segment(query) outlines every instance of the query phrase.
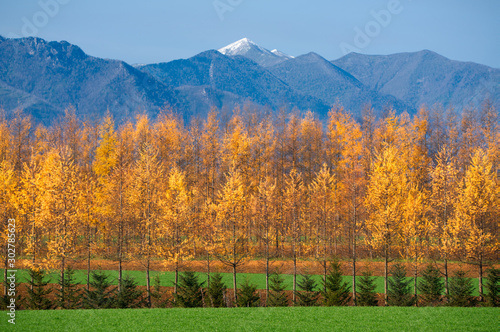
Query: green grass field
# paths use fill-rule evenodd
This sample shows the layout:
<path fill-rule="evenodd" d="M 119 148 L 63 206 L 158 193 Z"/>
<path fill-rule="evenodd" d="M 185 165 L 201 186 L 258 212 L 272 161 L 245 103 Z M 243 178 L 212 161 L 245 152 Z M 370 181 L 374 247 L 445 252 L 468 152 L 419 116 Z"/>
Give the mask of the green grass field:
<path fill-rule="evenodd" d="M 15 330 L 20 331 L 486 331 L 498 331 L 500 327 L 500 310 L 496 308 L 449 308 L 441 307 L 433 308 L 363 307 L 288 307 L 284 308 L 179 309 L 83 310 L 21 311 L 17 313 Z M 4 311 L 0 324 L 0 331 L 11 330 Z"/>
<path fill-rule="evenodd" d="M 237 281 L 238 285 L 247 278 L 251 281 L 249 282 L 256 284 L 258 289 L 265 289 L 265 274 L 245 273 L 237 273 Z M 151 272 L 151 279 L 159 273 L 162 286 L 172 287 L 174 282 L 174 272 Z M 133 277 L 140 286 L 145 286 L 146 282 L 145 278 L 146 274 L 144 271 L 124 271 L 124 274 L 127 274 Z M 75 277 L 78 282 L 84 284 L 86 283 L 86 270 L 76 270 Z M 233 288 L 233 277 L 231 273 L 221 273 L 223 276 L 223 280 L 226 284 L 228 288 Z M 28 275 L 27 270 L 18 270 L 17 277 L 17 282 L 26 282 L 28 279 Z M 376 277 L 377 293 L 384 293 L 384 281 L 383 277 Z M 292 275 L 284 274 L 283 276 L 288 290 L 292 290 L 293 277 Z M 106 273 L 110 275 L 114 284 L 117 285 L 118 281 L 118 271 L 114 270 L 106 271 Z M 57 283 L 59 272 L 52 272 L 49 276 L 51 283 Z M 344 280 L 352 287 L 352 276 L 344 276 Z M 473 280 L 476 288 L 474 295 L 478 297 L 478 279 L 474 278 Z M 207 276 L 206 273 L 197 273 L 201 281 L 206 280 Z M 319 285 L 322 278 L 322 275 L 314 275 Z M 3 280 L 3 269 L 0 278 L 0 280 Z"/>

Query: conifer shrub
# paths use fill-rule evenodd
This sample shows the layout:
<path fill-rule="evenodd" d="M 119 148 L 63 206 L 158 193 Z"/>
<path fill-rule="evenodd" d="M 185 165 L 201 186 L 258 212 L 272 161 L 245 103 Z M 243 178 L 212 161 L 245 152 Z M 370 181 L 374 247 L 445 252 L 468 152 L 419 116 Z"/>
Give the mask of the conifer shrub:
<path fill-rule="evenodd" d="M 316 291 L 317 287 L 317 283 L 310 274 L 303 274 L 297 284 L 299 291 L 296 291 L 296 300 L 295 305 L 300 306 L 318 306 L 318 300 L 320 292 Z"/>
<path fill-rule="evenodd" d="M 222 276 L 219 272 L 211 275 L 210 284 L 207 290 L 207 298 L 206 296 L 207 301 L 206 305 L 209 307 L 219 308 L 226 307 L 225 295 L 226 293 L 227 287 L 222 280 Z"/>
<path fill-rule="evenodd" d="M 388 304 L 391 306 L 412 306 L 416 300 L 411 292 L 411 288 L 410 284 L 412 280 L 406 277 L 406 269 L 401 263 L 397 263 L 392 266 L 391 272 L 391 276 L 388 280 Z"/>
<path fill-rule="evenodd" d="M 340 262 L 336 260 L 331 262 L 328 273 L 326 276 L 326 280 L 323 280 L 323 289 L 322 294 L 325 306 L 342 306 L 347 305 L 351 297 L 350 291 L 350 287 L 347 283 L 343 281 Z"/>
<path fill-rule="evenodd" d="M 51 287 L 48 286 L 49 282 L 49 279 L 46 279 L 46 272 L 41 269 L 28 269 L 29 276 L 27 290 L 26 307 L 31 310 L 43 310 L 52 309 L 55 307 L 53 303 L 48 296 L 52 291 Z"/>
<path fill-rule="evenodd" d="M 153 307 L 158 308 L 164 308 L 168 306 L 169 300 L 167 299 L 163 299 L 164 295 L 161 288 L 161 283 L 160 276 L 161 275 L 157 274 L 153 277 L 152 282 L 151 295 Z"/>
<path fill-rule="evenodd" d="M 439 270 L 430 263 L 422 273 L 422 277 L 419 282 L 417 288 L 420 293 L 420 300 L 423 305 L 432 306 L 436 306 L 442 304 L 442 295 L 444 291 L 444 283 Z"/>
<path fill-rule="evenodd" d="M 491 268 L 487 270 L 487 276 L 485 284 L 486 293 L 482 294 L 485 300 L 485 305 L 492 307 L 500 307 L 500 269 Z"/>
<path fill-rule="evenodd" d="M 75 278 L 75 271 L 71 267 L 67 267 L 64 272 L 64 280 L 59 276 L 58 284 L 60 285 L 57 295 L 57 307 L 64 309 L 76 309 L 82 307 L 82 293 L 78 286 L 78 282 Z"/>
<path fill-rule="evenodd" d="M 105 272 L 101 271 L 93 271 L 91 274 L 90 290 L 85 290 L 84 297 L 84 307 L 91 309 L 104 309 L 113 308 L 115 305 L 115 298 L 116 288 L 112 287 L 110 277 Z"/>
<path fill-rule="evenodd" d="M 179 307 L 190 308 L 199 307 L 203 307 L 203 298 L 204 294 L 203 285 L 204 282 L 200 282 L 195 272 L 191 271 L 187 271 L 179 274 L 179 281 L 177 287 L 177 294 L 174 294 L 175 301 L 175 305 Z"/>
<path fill-rule="evenodd" d="M 467 277 L 465 272 L 460 270 L 455 272 L 453 276 L 449 280 L 449 285 L 448 306 L 465 307 L 475 306 L 477 301 L 473 296 L 474 286 L 471 278 Z"/>
<path fill-rule="evenodd" d="M 365 271 L 359 279 L 357 283 L 356 300 L 356 306 L 378 306 L 377 294 L 375 290 L 376 286 L 375 282 L 376 278 L 372 276 L 371 271 Z"/>
<path fill-rule="evenodd" d="M 267 299 L 267 306 L 276 307 L 283 307 L 288 306 L 288 301 L 287 296 L 285 291 L 286 287 L 284 279 L 277 271 L 270 276 L 270 290 L 269 299 Z"/>
<path fill-rule="evenodd" d="M 122 279 L 120 290 L 116 294 L 115 306 L 118 308 L 138 308 L 144 306 L 145 303 L 143 293 L 137 286 L 137 283 L 134 278 L 129 276 L 130 275 L 125 275 Z"/>
<path fill-rule="evenodd" d="M 257 292 L 257 286 L 254 284 L 250 284 L 249 280 L 245 278 L 245 281 L 240 285 L 240 289 L 238 290 L 238 294 L 237 303 L 238 307 L 258 307 L 260 302 L 260 297 Z"/>

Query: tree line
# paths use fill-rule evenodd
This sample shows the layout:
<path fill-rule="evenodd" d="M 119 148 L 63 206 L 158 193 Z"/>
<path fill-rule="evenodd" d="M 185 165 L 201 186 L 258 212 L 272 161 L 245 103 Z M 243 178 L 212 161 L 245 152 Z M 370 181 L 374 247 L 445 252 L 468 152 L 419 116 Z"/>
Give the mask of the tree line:
<path fill-rule="evenodd" d="M 404 259 L 411 263 L 416 295 L 419 262 L 426 261 L 439 262 L 444 278 L 445 295 L 450 293 L 448 262 L 458 260 L 476 266 L 479 279 L 479 293 L 483 294 L 483 274 L 486 267 L 498 261 L 499 233 L 499 145 L 498 111 L 487 102 L 480 108 L 465 109 L 459 116 L 453 109 L 422 108 L 412 117 L 389 110 L 378 120 L 369 107 L 358 122 L 340 106 L 333 106 L 325 122 L 321 122 L 311 111 L 272 114 L 246 109 L 235 109 L 230 115 L 212 110 L 205 119 L 194 118 L 188 125 L 167 108 L 154 121 L 144 114 L 118 126 L 109 114 L 100 120 L 79 121 L 71 107 L 52 127 L 33 126 L 30 118 L 19 109 L 10 119 L 0 118 L 0 211 L 6 230 L 8 219 L 16 218 L 17 257 L 27 257 L 33 269 L 59 269 L 61 281 L 72 261 L 87 262 L 87 291 L 91 289 L 91 259 L 106 258 L 118 262 L 118 292 L 123 286 L 123 263 L 132 260 L 141 262 L 146 272 L 146 302 L 151 304 L 152 291 L 150 273 L 151 262 L 159 260 L 175 264 L 174 294 L 178 294 L 178 274 L 183 262 L 192 259 L 206 260 L 207 288 L 211 282 L 211 262 L 219 260 L 233 271 L 233 288 L 237 290 L 237 272 L 248 259 L 259 258 L 266 260 L 266 294 L 269 295 L 270 260 L 277 257 L 293 260 L 293 302 L 297 301 L 297 260 L 314 259 L 322 265 L 324 282 L 328 275 L 328 263 L 334 256 L 351 262 L 353 279 L 352 298 L 357 303 L 356 289 L 357 259 L 382 257 L 385 268 L 385 301 L 388 302 L 390 262 L 395 259 Z M 6 231 L 2 233 L 3 243 L 7 244 Z M 234 292 L 234 303 L 238 302 L 238 292 Z M 3 256 L 7 267 L 6 244 Z M 63 282 L 60 287 L 64 297 L 65 287 Z"/>
<path fill-rule="evenodd" d="M 343 280 L 340 261 L 332 260 L 326 277 L 319 282 L 309 274 L 301 274 L 294 300 L 291 300 L 286 291 L 287 285 L 279 271 L 274 271 L 269 278 L 270 289 L 265 298 L 261 298 L 263 293 L 257 291 L 257 285 L 250 283 L 248 279 L 241 282 L 237 291 L 238 297 L 236 303 L 231 297 L 220 273 L 213 273 L 209 287 L 195 272 L 187 271 L 180 273 L 176 293 L 169 294 L 162 288 L 159 274 L 155 275 L 150 295 L 152 303 L 148 302 L 143 288 L 139 287 L 137 281 L 127 273 L 123 277 L 121 287 L 113 286 L 113 278 L 104 271 L 92 271 L 90 289 L 82 288 L 75 276 L 75 271 L 70 267 L 66 268 L 64 279 L 57 278 L 57 289 L 49 284 L 52 280 L 46 275 L 46 271 L 34 268 L 29 269 L 29 276 L 25 285 L 26 295 L 22 296 L 18 294 L 16 300 L 18 309 L 42 310 L 65 309 L 158 308 L 177 307 L 186 308 L 205 307 L 210 308 L 237 307 L 285 307 L 290 305 L 297 306 L 344 306 L 352 304 L 351 286 Z M 466 276 L 464 271 L 457 271 L 450 279 L 449 293 L 444 296 L 444 283 L 437 268 L 430 263 L 422 273 L 422 277 L 418 283 L 419 295 L 414 294 L 411 286 L 412 280 L 406 277 L 406 271 L 403 264 L 398 263 L 393 266 L 389 280 L 388 299 L 387 306 L 411 306 L 417 304 L 427 306 L 448 306 L 469 307 L 478 305 L 477 297 L 473 296 L 474 290 L 472 279 Z M 356 290 L 356 306 L 376 306 L 380 303 L 376 288 L 375 280 L 370 271 L 363 271 Z M 485 285 L 487 291 L 485 295 L 486 300 L 483 305 L 496 307 L 500 306 L 500 269 L 489 269 Z M 10 303 L 10 299 L 4 295 L 3 302 L 4 306 Z"/>

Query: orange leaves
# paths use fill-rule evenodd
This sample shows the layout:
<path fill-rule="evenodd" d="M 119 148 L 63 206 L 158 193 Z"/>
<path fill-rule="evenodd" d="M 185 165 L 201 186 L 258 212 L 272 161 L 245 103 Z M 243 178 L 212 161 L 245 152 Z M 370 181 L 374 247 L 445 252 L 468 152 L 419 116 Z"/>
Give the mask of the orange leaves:
<path fill-rule="evenodd" d="M 429 117 L 423 108 L 412 119 L 408 114 L 397 115 L 392 111 L 379 121 L 368 111 L 361 125 L 346 111 L 338 107 L 331 110 L 327 123 L 320 122 L 312 112 L 274 115 L 256 111 L 249 114 L 236 110 L 231 118 L 212 110 L 204 120 L 195 120 L 188 128 L 173 112 L 165 111 L 154 121 L 143 115 L 116 128 L 111 116 L 104 117 L 101 125 L 80 124 L 73 113 L 68 112 L 61 125 L 50 128 L 39 127 L 32 133 L 28 118 L 17 114 L 13 121 L 0 120 L 0 213 L 20 216 L 20 233 L 23 238 L 23 252 L 37 256 L 37 263 L 50 256 L 67 257 L 78 254 L 105 256 L 114 259 L 157 257 L 178 262 L 201 253 L 217 256 L 228 264 L 237 264 L 250 255 L 316 256 L 325 258 L 339 248 L 338 253 L 355 256 L 358 244 L 364 253 L 373 249 L 402 248 L 401 255 L 415 258 L 425 244 L 432 254 L 439 252 L 441 257 L 477 259 L 498 250 L 499 205 L 498 160 L 498 133 L 495 110 L 489 107 L 479 114 L 465 113 L 461 127 L 452 116 L 446 121 L 436 115 Z"/>
<path fill-rule="evenodd" d="M 246 170 L 249 165 L 251 152 L 250 147 L 250 139 L 247 131 L 244 127 L 242 119 L 236 114 L 230 121 L 228 130 L 225 135 L 223 141 L 223 161 L 227 169 L 234 168 L 241 170 Z"/>
<path fill-rule="evenodd" d="M 42 220 L 41 226 L 46 233 L 50 234 L 50 239 L 47 244 L 50 255 L 49 258 L 64 258 L 72 251 L 73 247 L 72 245 L 75 240 L 79 230 L 78 215 L 80 207 L 78 203 L 79 187 L 78 189 L 79 177 L 76 167 L 71 157 L 69 149 L 63 148 L 60 150 L 51 150 L 46 157 L 42 166 L 39 185 L 41 194 L 40 199 L 40 217 Z"/>
<path fill-rule="evenodd" d="M 493 171 L 491 162 L 484 150 L 477 148 L 472 157 L 472 162 L 465 174 L 464 183 L 458 199 L 456 207 L 454 235 L 458 238 L 462 239 L 466 256 L 475 261 L 481 260 L 484 256 L 498 248 L 499 244 L 498 230 L 499 204 L 499 187 L 495 175 Z"/>
<path fill-rule="evenodd" d="M 157 121 L 154 126 L 154 135 L 156 144 L 159 150 L 159 158 L 166 168 L 169 169 L 173 167 L 181 160 L 182 152 L 186 135 L 182 123 L 174 116 L 173 112 L 169 110 L 160 114 Z"/>
<path fill-rule="evenodd" d="M 405 198 L 405 193 L 407 186 L 406 169 L 406 165 L 400 162 L 400 153 L 394 146 L 388 145 L 378 155 L 374 164 L 373 171 L 369 180 L 367 194 L 365 203 L 370 213 L 369 219 L 367 223 L 367 227 L 373 239 L 373 245 L 376 247 L 388 247 L 396 241 L 399 227 L 403 217 Z"/>
<path fill-rule="evenodd" d="M 101 178 L 109 175 L 112 169 L 116 164 L 116 154 L 117 136 L 114 130 L 114 123 L 110 115 L 105 117 L 105 118 L 103 123 L 100 128 L 100 143 L 96 150 L 96 160 L 94 166 L 95 173 Z"/>

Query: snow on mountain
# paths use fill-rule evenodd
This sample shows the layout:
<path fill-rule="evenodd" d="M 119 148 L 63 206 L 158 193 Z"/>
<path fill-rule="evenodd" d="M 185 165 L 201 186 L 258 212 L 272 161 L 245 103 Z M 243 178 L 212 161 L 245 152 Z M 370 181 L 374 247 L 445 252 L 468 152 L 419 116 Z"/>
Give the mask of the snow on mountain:
<path fill-rule="evenodd" d="M 276 49 L 272 50 L 271 52 L 274 54 L 278 56 L 290 59 L 296 58 L 295 57 L 284 53 Z"/>
<path fill-rule="evenodd" d="M 217 50 L 221 53 L 228 56 L 243 56 L 251 60 L 264 67 L 269 67 L 285 61 L 291 58 L 290 56 L 276 50 L 271 51 L 258 45 L 249 39 L 248 38 L 244 38 Z"/>
<path fill-rule="evenodd" d="M 238 55 L 242 55 L 247 52 L 252 48 L 260 48 L 259 46 L 254 43 L 254 42 L 247 38 L 243 38 L 218 50 L 221 53 L 225 55 L 231 56 Z M 264 52 L 267 51 L 264 49 L 260 49 Z"/>

